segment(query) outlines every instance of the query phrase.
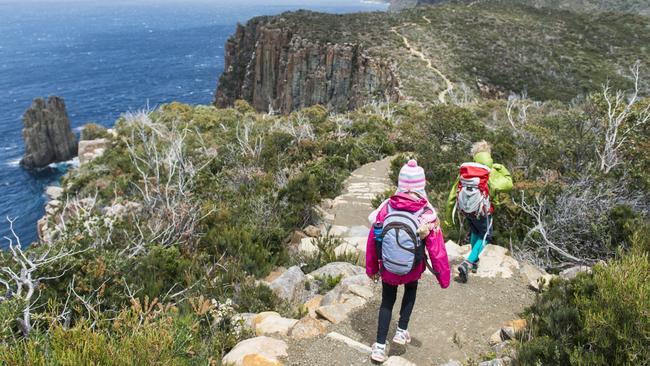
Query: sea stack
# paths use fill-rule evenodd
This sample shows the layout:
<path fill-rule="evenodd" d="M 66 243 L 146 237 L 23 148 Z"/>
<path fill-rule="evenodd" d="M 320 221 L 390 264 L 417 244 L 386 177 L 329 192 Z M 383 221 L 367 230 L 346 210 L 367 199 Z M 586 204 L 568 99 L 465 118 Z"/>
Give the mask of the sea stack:
<path fill-rule="evenodd" d="M 70 160 L 77 155 L 77 140 L 72 130 L 64 102 L 62 98 L 55 96 L 50 96 L 46 102 L 43 98 L 36 98 L 32 103 L 31 107 L 27 109 L 23 116 L 24 127 L 23 132 L 25 147 L 25 155 L 21 161 L 22 165 L 28 168 L 40 168 L 52 163 Z"/>

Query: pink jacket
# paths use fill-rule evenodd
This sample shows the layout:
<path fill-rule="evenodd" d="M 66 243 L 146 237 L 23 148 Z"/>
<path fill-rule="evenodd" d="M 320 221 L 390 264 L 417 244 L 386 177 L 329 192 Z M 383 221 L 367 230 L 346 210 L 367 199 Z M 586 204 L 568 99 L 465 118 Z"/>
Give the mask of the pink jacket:
<path fill-rule="evenodd" d="M 440 230 L 432 230 L 430 234 L 426 237 L 425 242 L 427 253 L 439 283 L 442 288 L 448 288 L 450 281 L 450 270 L 443 236 Z M 390 198 L 388 203 L 392 208 L 411 212 L 415 212 L 425 207 L 428 203 L 426 199 L 422 198 L 414 198 L 407 194 L 396 194 Z M 426 269 L 426 265 L 423 261 L 408 274 L 400 276 L 385 270 L 381 273 L 382 281 L 392 285 L 399 285 L 409 283 L 420 279 L 422 274 Z M 375 276 L 379 271 L 381 262 L 378 256 L 375 244 L 374 232 L 371 228 L 368 237 L 366 251 L 366 272 L 368 276 Z M 383 222 L 388 212 L 388 208 L 384 207 L 377 215 L 377 222 Z"/>

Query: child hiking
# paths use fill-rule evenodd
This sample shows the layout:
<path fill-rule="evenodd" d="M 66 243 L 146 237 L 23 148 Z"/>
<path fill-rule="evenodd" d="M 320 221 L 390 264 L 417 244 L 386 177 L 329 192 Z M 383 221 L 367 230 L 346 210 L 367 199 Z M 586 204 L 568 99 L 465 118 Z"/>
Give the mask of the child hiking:
<path fill-rule="evenodd" d="M 473 158 L 473 162 L 464 163 L 460 167 L 460 174 L 450 192 L 447 205 L 446 224 L 453 223 L 456 213 L 464 215 L 469 227 L 471 251 L 467 259 L 458 267 L 459 275 L 461 282 L 467 283 L 469 271 L 477 272 L 479 257 L 485 247 L 491 240 L 493 224 L 493 216 L 497 193 L 510 191 L 513 185 L 510 173 L 503 165 L 494 163 L 491 154 L 491 146 L 485 141 L 480 141 L 473 144 L 471 151 Z"/>
<path fill-rule="evenodd" d="M 386 343 L 393 310 L 397 295 L 398 286 L 403 284 L 405 289 L 400 310 L 400 316 L 396 333 L 392 342 L 403 345 L 412 342 L 407 326 L 415 304 L 418 282 L 428 265 L 427 254 L 431 262 L 432 270 L 442 288 L 448 288 L 450 280 L 450 270 L 442 233 L 439 227 L 439 221 L 435 211 L 426 198 L 424 170 L 418 166 L 416 160 L 410 160 L 400 171 L 397 192 L 370 215 L 369 220 L 373 226 L 368 235 L 366 254 L 366 274 L 372 278 L 381 277 L 382 285 L 382 299 L 379 311 L 376 343 L 372 347 L 371 359 L 377 362 L 384 362 L 386 358 Z"/>

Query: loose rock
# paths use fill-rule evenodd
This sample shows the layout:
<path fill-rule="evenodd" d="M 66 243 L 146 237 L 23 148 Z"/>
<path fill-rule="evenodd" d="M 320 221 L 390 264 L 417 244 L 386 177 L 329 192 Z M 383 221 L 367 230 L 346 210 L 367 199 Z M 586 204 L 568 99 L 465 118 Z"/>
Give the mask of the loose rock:
<path fill-rule="evenodd" d="M 321 234 L 321 233 L 320 229 L 312 225 L 309 225 L 303 229 L 303 231 L 307 236 L 315 238 L 315 237 L 319 237 Z"/>
<path fill-rule="evenodd" d="M 325 334 L 327 330 L 325 326 L 319 321 L 311 317 L 307 316 L 302 319 L 297 323 L 294 326 L 290 331 L 289 334 L 292 338 L 297 339 L 301 339 L 312 338 L 322 334 Z"/>
<path fill-rule="evenodd" d="M 288 357 L 287 350 L 288 346 L 284 341 L 262 336 L 243 341 L 236 345 L 222 360 L 223 364 L 231 364 L 235 366 L 253 365 L 255 364 L 244 364 L 244 358 L 250 355 L 249 362 L 253 362 L 260 358 L 263 358 L 265 362 L 278 362 L 277 357 Z M 256 355 L 260 356 L 257 358 L 253 357 Z"/>
<path fill-rule="evenodd" d="M 300 299 L 304 291 L 304 285 L 307 280 L 306 276 L 298 266 L 293 266 L 268 285 L 279 297 L 280 297 L 288 301 L 295 301 Z"/>

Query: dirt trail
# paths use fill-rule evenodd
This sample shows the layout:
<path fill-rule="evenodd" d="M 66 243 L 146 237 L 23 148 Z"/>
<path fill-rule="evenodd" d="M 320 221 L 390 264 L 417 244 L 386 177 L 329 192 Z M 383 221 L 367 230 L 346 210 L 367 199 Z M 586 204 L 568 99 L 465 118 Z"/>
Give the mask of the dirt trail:
<path fill-rule="evenodd" d="M 430 58 L 427 58 L 423 53 L 412 46 L 409 41 L 408 38 L 399 32 L 396 27 L 392 27 L 390 31 L 401 37 L 406 47 L 411 54 L 419 58 L 424 61 L 428 65 L 426 66 L 440 76 L 439 77 L 443 79 L 447 86 L 447 88 L 438 94 L 438 99 L 441 103 L 445 104 L 447 103 L 446 98 L 448 94 L 450 94 L 453 89 L 453 83 L 437 68 L 433 64 Z M 425 16 L 422 18 L 430 24 L 432 22 Z M 414 25 L 416 24 L 411 23 L 410 23 L 404 25 Z"/>
<path fill-rule="evenodd" d="M 448 289 L 441 289 L 432 275 L 427 272 L 421 279 L 415 308 L 410 321 L 409 329 L 413 337 L 413 343 L 407 347 L 390 344 L 389 355 L 398 355 L 418 365 L 439 365 L 451 359 L 462 361 L 470 359 L 478 360 L 482 354 L 490 351 L 488 344 L 489 337 L 507 321 L 518 318 L 520 313 L 533 302 L 535 294 L 527 288 L 527 282 L 518 272 L 509 278 L 486 278 L 471 276 L 468 284 L 456 282 L 457 274 L 454 269 L 452 283 Z M 347 180 L 345 192 L 335 200 L 333 223 L 352 227 L 347 236 L 359 235 L 363 225 L 367 236 L 367 216 L 371 209 L 370 202 L 375 193 L 384 191 L 390 184 L 388 177 L 391 157 L 362 167 Z M 290 342 L 289 358 L 284 360 L 286 365 L 322 366 L 343 365 L 371 365 L 368 354 L 321 335 L 317 338 Z M 363 344 L 370 345 L 375 341 L 379 305 L 381 298 L 381 284 L 375 284 L 373 289 L 374 295 L 366 305 L 353 312 L 347 321 L 329 327 L 328 332 L 337 332 Z M 389 341 L 394 334 L 403 289 L 400 289 L 389 334 Z"/>

